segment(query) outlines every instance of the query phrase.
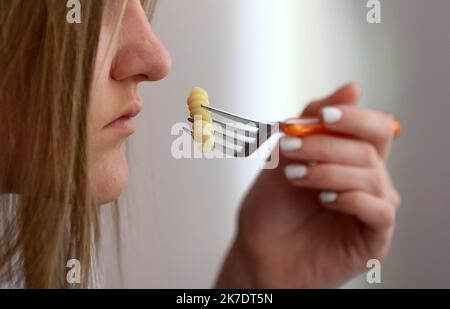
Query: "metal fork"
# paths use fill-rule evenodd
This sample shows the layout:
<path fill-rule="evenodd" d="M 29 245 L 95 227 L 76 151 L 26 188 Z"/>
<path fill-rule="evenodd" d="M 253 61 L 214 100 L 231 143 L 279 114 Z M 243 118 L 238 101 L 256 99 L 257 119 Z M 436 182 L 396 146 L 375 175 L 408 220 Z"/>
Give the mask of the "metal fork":
<path fill-rule="evenodd" d="M 202 105 L 203 108 L 211 112 L 214 129 L 215 144 L 214 148 L 229 156 L 237 158 L 242 157 L 248 157 L 255 153 L 261 146 L 275 134 L 281 132 L 289 136 L 303 137 L 315 134 L 326 134 L 337 135 L 337 133 L 327 129 L 321 123 L 320 118 L 306 117 L 295 118 L 279 122 L 263 122 L 244 117 L 209 106 Z M 401 127 L 399 122 L 395 120 L 392 128 L 395 139 L 399 136 Z M 192 130 L 184 128 L 186 132 L 192 135 Z M 188 118 L 189 122 L 193 123 L 194 119 Z"/>

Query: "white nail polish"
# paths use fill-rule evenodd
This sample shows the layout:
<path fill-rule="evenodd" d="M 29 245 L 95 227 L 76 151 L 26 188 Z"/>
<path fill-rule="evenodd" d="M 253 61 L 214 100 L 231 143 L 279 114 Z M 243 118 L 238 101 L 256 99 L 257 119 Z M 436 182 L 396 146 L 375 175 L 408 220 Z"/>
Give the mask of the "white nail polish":
<path fill-rule="evenodd" d="M 343 113 L 341 109 L 334 107 L 327 107 L 323 109 L 322 113 L 324 122 L 328 124 L 334 124 L 338 122 L 342 119 Z"/>
<path fill-rule="evenodd" d="M 338 197 L 337 193 L 333 192 L 322 192 L 320 195 L 320 200 L 325 204 L 332 203 L 336 202 Z"/>
<path fill-rule="evenodd" d="M 307 174 L 308 172 L 307 166 L 303 165 L 290 165 L 285 167 L 285 174 L 287 178 L 291 180 L 300 179 L 304 178 Z"/>
<path fill-rule="evenodd" d="M 297 151 L 301 149 L 302 145 L 303 144 L 301 139 L 299 138 L 285 137 L 287 138 L 283 138 L 280 142 L 280 146 L 281 150 L 288 152 Z"/>

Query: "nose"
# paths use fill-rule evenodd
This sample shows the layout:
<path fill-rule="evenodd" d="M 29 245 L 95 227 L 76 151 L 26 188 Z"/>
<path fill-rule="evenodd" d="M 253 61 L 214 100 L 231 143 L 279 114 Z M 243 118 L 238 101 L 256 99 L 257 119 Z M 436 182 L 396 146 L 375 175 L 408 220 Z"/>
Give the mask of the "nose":
<path fill-rule="evenodd" d="M 162 79 L 169 73 L 171 66 L 171 59 L 169 53 L 152 30 L 145 12 L 142 7 L 139 1 L 129 1 L 123 17 L 122 24 L 119 32 L 118 45 L 112 64 L 110 73 L 112 78 L 119 81 L 131 78 L 141 81 L 157 81 Z"/>

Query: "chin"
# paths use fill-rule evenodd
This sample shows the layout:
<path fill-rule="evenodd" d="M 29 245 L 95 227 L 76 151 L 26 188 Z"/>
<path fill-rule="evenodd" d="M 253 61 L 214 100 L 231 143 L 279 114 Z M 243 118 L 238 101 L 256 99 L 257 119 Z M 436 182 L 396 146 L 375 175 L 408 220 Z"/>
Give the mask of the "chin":
<path fill-rule="evenodd" d="M 119 198 L 125 189 L 128 183 L 128 164 L 124 153 L 122 149 L 118 148 L 104 155 L 96 161 L 93 167 L 93 173 L 92 177 L 93 183 L 93 191 L 95 200 L 98 205 L 109 203 Z"/>

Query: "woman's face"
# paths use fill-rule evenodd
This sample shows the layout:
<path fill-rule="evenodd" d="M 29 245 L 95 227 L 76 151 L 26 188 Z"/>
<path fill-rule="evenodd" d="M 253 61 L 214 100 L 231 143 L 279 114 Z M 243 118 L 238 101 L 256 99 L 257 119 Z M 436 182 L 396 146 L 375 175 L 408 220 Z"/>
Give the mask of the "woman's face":
<path fill-rule="evenodd" d="M 143 106 L 138 90 L 138 83 L 146 81 L 156 81 L 165 77 L 170 70 L 171 60 L 167 51 L 152 31 L 145 13 L 139 0 L 129 0 L 124 15 L 122 23 L 116 38 L 108 52 L 108 44 L 116 26 L 119 8 L 117 4 L 108 8 L 103 19 L 97 56 L 92 96 L 90 116 L 90 140 L 89 153 L 91 161 L 91 178 L 94 195 L 98 204 L 102 204 L 115 200 L 123 192 L 128 180 L 128 167 L 123 147 L 125 141 L 136 129 L 133 118 L 138 115 Z"/>

